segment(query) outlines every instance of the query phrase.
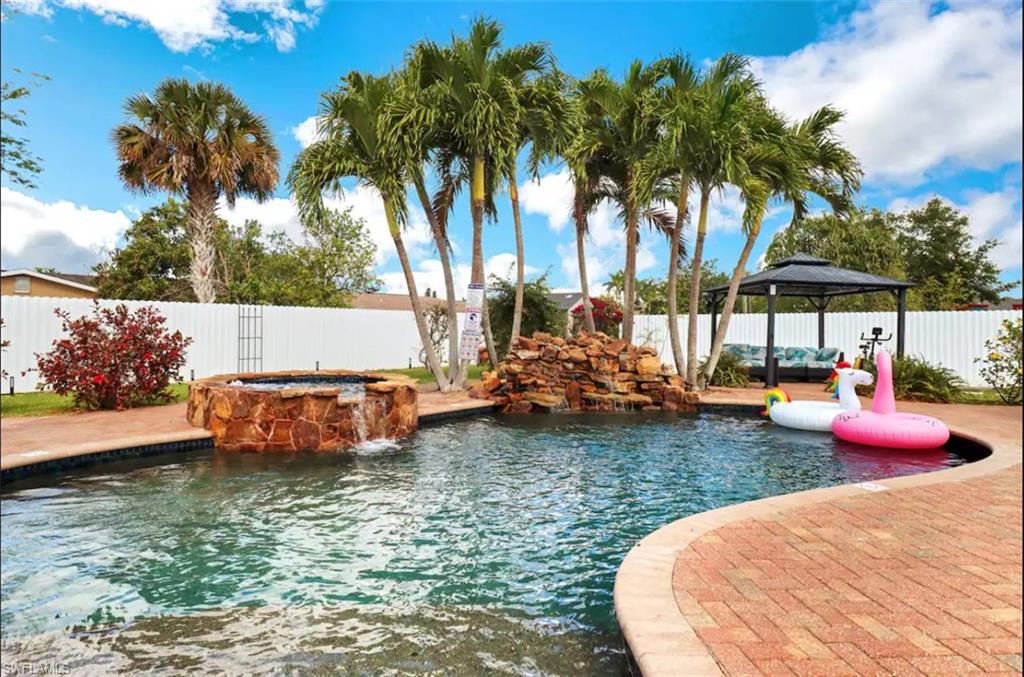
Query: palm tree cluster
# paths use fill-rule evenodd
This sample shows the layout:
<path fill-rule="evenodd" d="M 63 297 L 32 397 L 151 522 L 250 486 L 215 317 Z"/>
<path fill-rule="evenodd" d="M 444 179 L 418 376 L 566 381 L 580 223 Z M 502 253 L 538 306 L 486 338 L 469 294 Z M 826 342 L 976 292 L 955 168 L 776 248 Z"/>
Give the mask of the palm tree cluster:
<path fill-rule="evenodd" d="M 648 63 L 633 61 L 620 81 L 601 68 L 579 80 L 560 72 L 549 49 L 539 42 L 504 47 L 498 23 L 479 17 L 467 33 L 441 45 L 427 39 L 411 47 L 400 69 L 377 76 L 352 71 L 320 99 L 317 140 L 298 155 L 286 179 L 307 224 L 326 215 L 325 194 L 342 190 L 342 180 L 354 179 L 379 194 L 408 288 L 429 367 L 442 391 L 462 387 L 469 361 L 459 361 L 458 332 L 448 224 L 459 193 L 468 191 L 472 225 L 471 283 L 484 284 L 483 222 L 497 219 L 496 200 L 504 193 L 510 202 L 516 245 L 516 288 L 511 337 L 520 335 L 524 289 L 524 248 L 517 187 L 520 161 L 535 179 L 543 162 L 562 161 L 569 171 L 585 329 L 594 330 L 585 249 L 589 215 L 603 202 L 617 208 L 625 229 L 622 337 L 633 341 L 639 238 L 648 232 L 668 239 L 669 255 L 666 301 L 673 360 L 690 388 L 699 389 L 712 376 L 722 348 L 741 279 L 769 208 L 782 202 L 792 205 L 795 221 L 807 213 L 810 195 L 818 195 L 839 213 L 849 208 L 861 178 L 859 162 L 835 137 L 842 113 L 826 106 L 804 120 L 792 121 L 773 108 L 744 58 L 729 53 L 705 69 L 677 54 Z M 201 84 L 190 89 L 178 81 L 167 81 L 152 100 L 142 95 L 128 101 L 128 112 L 140 122 L 121 126 L 114 132 L 124 183 L 143 190 L 158 188 L 187 193 L 194 239 L 193 281 L 197 286 L 208 274 L 209 256 L 204 235 L 216 198 L 247 194 L 265 198 L 276 183 L 276 153 L 263 123 L 220 86 Z M 702 374 L 698 375 L 696 333 L 702 264 L 711 200 L 728 186 L 738 190 L 745 203 L 742 226 L 747 239 L 735 267 L 711 352 Z M 402 235 L 409 220 L 410 191 L 426 214 L 444 275 L 448 329 L 447 371 L 431 340 Z M 688 342 L 684 353 L 678 326 L 677 289 L 684 255 L 689 264 Z M 489 354 L 496 357 L 484 296 L 483 327 Z M 692 219 L 688 209 L 691 193 L 699 207 Z M 691 244 L 682 235 L 695 219 Z"/>

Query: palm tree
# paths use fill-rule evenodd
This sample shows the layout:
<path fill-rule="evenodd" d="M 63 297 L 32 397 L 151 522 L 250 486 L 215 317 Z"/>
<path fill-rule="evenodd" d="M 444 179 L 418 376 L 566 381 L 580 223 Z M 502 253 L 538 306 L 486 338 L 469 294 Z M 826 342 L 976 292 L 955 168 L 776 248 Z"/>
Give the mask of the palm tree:
<path fill-rule="evenodd" d="M 213 303 L 216 299 L 215 267 L 217 254 L 215 244 L 217 200 L 223 196 L 230 207 L 238 196 L 251 196 L 260 202 L 270 198 L 277 183 L 279 155 L 265 121 L 254 113 L 224 85 L 207 82 L 191 83 L 184 79 L 167 79 L 158 86 L 152 97 L 143 93 L 129 98 L 125 104 L 125 113 L 132 121 L 119 125 L 112 132 L 121 180 L 128 189 L 145 193 L 158 190 L 184 195 L 188 202 L 188 228 L 191 247 L 191 284 L 197 300 L 202 303 Z"/>
<path fill-rule="evenodd" d="M 741 151 L 747 146 L 749 134 L 746 116 L 750 106 L 749 101 L 758 94 L 759 86 L 746 72 L 747 59 L 732 55 L 726 55 L 716 63 L 702 85 L 687 133 L 687 154 L 689 158 L 689 174 L 700 193 L 698 218 L 692 254 L 689 293 L 687 352 L 685 373 L 687 386 L 694 389 L 698 388 L 697 359 L 697 325 L 700 295 L 700 282 L 704 244 L 707 232 L 708 209 L 713 193 L 722 189 L 726 183 L 739 183 L 746 174 L 745 159 Z"/>
<path fill-rule="evenodd" d="M 395 76 L 376 77 L 350 72 L 337 90 L 323 95 L 318 120 L 322 138 L 303 150 L 296 159 L 288 175 L 288 183 L 293 192 L 303 221 L 312 221 L 324 217 L 324 190 L 340 192 L 342 178 L 354 177 L 380 194 L 387 222 L 405 278 L 418 330 L 429 368 L 440 388 L 447 388 L 448 382 L 429 337 L 425 316 L 401 233 L 407 219 L 407 185 L 410 181 L 409 168 L 412 163 L 407 149 L 416 145 L 390 142 L 395 136 L 382 134 L 389 124 L 388 106 L 397 89 Z"/>
<path fill-rule="evenodd" d="M 507 157 L 518 144 L 523 107 L 518 94 L 527 82 L 543 73 L 550 62 L 549 50 L 541 44 L 531 43 L 501 50 L 501 28 L 496 22 L 481 18 L 474 20 L 467 38 L 452 37 L 450 45 L 443 47 L 426 40 L 416 47 L 414 62 L 419 72 L 421 86 L 430 90 L 430 109 L 450 141 L 454 152 L 462 157 L 469 169 L 470 198 L 473 227 L 471 283 L 485 284 L 482 245 L 482 229 L 489 185 L 493 190 L 495 169 L 509 166 Z M 420 111 L 408 118 L 411 124 L 427 113 Z"/>
<path fill-rule="evenodd" d="M 588 78 L 588 85 L 581 93 L 586 105 L 594 106 L 601 112 L 600 124 L 582 128 L 581 153 L 590 154 L 606 148 L 620 171 L 617 180 L 626 230 L 625 279 L 623 310 L 623 338 L 632 342 L 635 296 L 636 260 L 639 237 L 639 224 L 642 214 L 652 202 L 657 177 L 648 173 L 649 155 L 657 144 L 660 123 L 657 114 L 657 86 L 666 74 L 667 62 L 660 60 L 645 66 L 639 59 L 630 65 L 622 83 L 616 83 L 602 71 L 597 71 Z"/>
<path fill-rule="evenodd" d="M 520 334 L 525 283 L 525 269 L 523 237 L 518 198 L 517 175 L 518 156 L 525 147 L 530 147 L 527 165 L 533 179 L 537 178 L 540 164 L 545 160 L 553 158 L 559 149 L 565 148 L 571 135 L 570 105 L 563 92 L 564 77 L 552 69 L 539 78 L 522 83 L 518 92 L 520 120 L 516 145 L 505 157 L 506 165 L 504 171 L 508 187 L 513 218 L 516 247 L 516 283 L 511 335 L 513 342 Z"/>
<path fill-rule="evenodd" d="M 450 256 L 451 246 L 447 231 L 448 216 L 460 184 L 451 174 L 452 160 L 444 159 L 446 146 L 443 130 L 436 125 L 436 116 L 426 115 L 417 124 L 405 125 L 407 117 L 421 110 L 429 110 L 430 103 L 427 92 L 420 86 L 418 65 L 411 63 L 396 75 L 396 89 L 388 104 L 385 122 L 381 131 L 386 143 L 405 145 L 409 161 L 408 173 L 431 230 L 442 271 L 445 288 L 448 347 L 448 362 L 447 387 L 441 390 L 460 389 L 465 376 L 459 358 L 459 338 L 456 294 Z M 443 158 L 437 161 L 442 184 L 432 198 L 426 186 L 426 169 L 435 153 Z"/>
<path fill-rule="evenodd" d="M 852 206 L 853 196 L 859 188 L 862 173 L 859 161 L 836 138 L 835 127 L 843 118 L 843 113 L 827 105 L 796 125 L 787 124 L 781 115 L 763 105 L 754 114 L 761 118 L 754 128 L 751 147 L 747 153 L 749 174 L 743 187 L 746 206 L 744 216 L 745 244 L 731 278 L 722 312 L 702 378 L 706 384 L 712 377 L 724 344 L 740 284 L 770 201 L 786 202 L 792 205 L 794 224 L 805 216 L 807 207 L 806 194 L 812 193 L 827 201 L 837 215 L 845 215 Z"/>
<path fill-rule="evenodd" d="M 584 313 L 585 328 L 589 332 L 596 331 L 589 287 L 589 280 L 586 263 L 585 240 L 589 230 L 588 216 L 599 204 L 603 191 L 598 190 L 605 178 L 606 168 L 610 161 L 609 150 L 591 142 L 590 137 L 583 130 L 596 128 L 603 123 L 603 110 L 596 102 L 596 97 L 590 94 L 594 87 L 600 87 L 605 77 L 602 71 L 597 71 L 590 77 L 577 82 L 569 99 L 571 122 L 574 133 L 562 153 L 568 167 L 573 188 L 572 214 L 575 232 L 577 260 Z"/>

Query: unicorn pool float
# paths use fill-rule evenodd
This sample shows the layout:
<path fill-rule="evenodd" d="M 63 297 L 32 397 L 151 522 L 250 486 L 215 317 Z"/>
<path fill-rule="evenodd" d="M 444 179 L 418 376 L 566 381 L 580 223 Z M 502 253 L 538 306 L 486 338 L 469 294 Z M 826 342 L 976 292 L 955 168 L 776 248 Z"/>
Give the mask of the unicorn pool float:
<path fill-rule="evenodd" d="M 775 424 L 785 427 L 818 432 L 828 432 L 832 430 L 833 420 L 844 412 L 857 412 L 862 408 L 854 387 L 859 384 L 869 385 L 872 381 L 871 375 L 865 371 L 849 368 L 838 368 L 838 384 L 836 390 L 838 402 L 827 402 L 802 400 L 794 401 L 782 390 L 777 388 L 768 391 L 765 396 L 767 414 Z"/>
<path fill-rule="evenodd" d="M 831 423 L 831 431 L 841 440 L 869 446 L 911 450 L 935 449 L 945 445 L 950 436 L 947 426 L 937 419 L 924 415 L 896 412 L 894 395 L 891 357 L 884 349 L 876 355 L 878 381 L 872 404 L 871 411 L 843 411 Z M 843 375 L 840 371 L 840 389 L 843 383 Z"/>

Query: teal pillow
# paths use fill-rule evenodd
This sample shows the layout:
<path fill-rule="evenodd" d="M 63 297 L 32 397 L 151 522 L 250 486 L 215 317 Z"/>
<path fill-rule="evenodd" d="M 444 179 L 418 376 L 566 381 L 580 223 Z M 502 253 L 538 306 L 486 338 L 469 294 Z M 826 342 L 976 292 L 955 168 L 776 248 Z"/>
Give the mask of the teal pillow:
<path fill-rule="evenodd" d="M 824 362 L 835 362 L 839 352 L 839 348 L 829 347 L 824 347 L 817 351 L 815 361 Z"/>
<path fill-rule="evenodd" d="M 785 355 L 786 349 L 781 346 L 774 346 L 773 353 L 775 357 L 783 358 Z"/>
<path fill-rule="evenodd" d="M 749 350 L 749 346 L 745 344 L 726 344 L 724 347 L 726 351 L 735 356 L 739 358 L 743 358 Z"/>
<path fill-rule="evenodd" d="M 789 347 L 785 349 L 785 359 L 789 361 L 798 362 L 805 362 L 809 355 L 816 354 L 816 350 L 812 354 L 808 349 L 800 347 Z"/>

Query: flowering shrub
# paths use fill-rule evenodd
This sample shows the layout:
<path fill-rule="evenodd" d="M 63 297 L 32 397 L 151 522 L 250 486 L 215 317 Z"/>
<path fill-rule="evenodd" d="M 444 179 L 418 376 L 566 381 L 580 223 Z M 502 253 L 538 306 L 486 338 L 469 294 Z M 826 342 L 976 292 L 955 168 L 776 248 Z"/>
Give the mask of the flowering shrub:
<path fill-rule="evenodd" d="M 171 400 L 167 387 L 172 380 L 181 380 L 178 373 L 185 361 L 185 351 L 193 339 L 184 337 L 179 330 L 170 334 L 165 328 L 166 319 L 152 307 L 144 307 L 132 312 L 123 304 L 110 308 L 101 308 L 97 302 L 91 314 L 74 319 L 65 311 L 58 309 L 54 312 L 62 319 L 62 327 L 65 337 L 54 341 L 52 350 L 45 354 L 36 354 L 37 366 L 43 384 L 61 395 L 71 394 L 77 406 L 92 409 L 123 409 L 142 403 Z"/>
<path fill-rule="evenodd" d="M 1022 319 L 1004 321 L 1001 329 L 997 336 L 985 342 L 986 357 L 974 360 L 982 364 L 980 374 L 1006 404 L 1020 404 L 1022 400 L 1022 386 L 1024 379 L 1021 372 L 1024 365 L 1022 358 Z"/>
<path fill-rule="evenodd" d="M 608 299 L 591 297 L 590 299 L 596 330 L 611 335 L 617 335 L 619 326 L 622 320 L 623 315 L 621 310 L 617 304 Z M 578 330 L 582 325 L 585 313 L 583 304 L 572 310 L 574 330 Z"/>

